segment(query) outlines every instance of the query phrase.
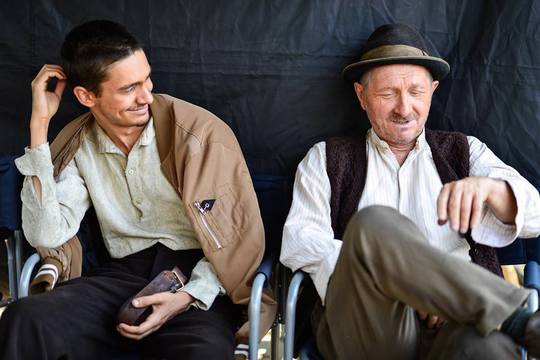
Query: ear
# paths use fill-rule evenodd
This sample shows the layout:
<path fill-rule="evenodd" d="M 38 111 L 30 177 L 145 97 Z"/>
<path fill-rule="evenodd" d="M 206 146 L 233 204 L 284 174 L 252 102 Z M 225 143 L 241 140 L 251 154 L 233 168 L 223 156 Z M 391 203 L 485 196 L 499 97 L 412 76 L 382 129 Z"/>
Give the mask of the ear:
<path fill-rule="evenodd" d="M 354 89 L 361 106 L 365 111 L 366 109 L 364 97 L 365 93 L 365 89 L 364 86 L 360 83 L 359 82 L 355 82 L 354 85 Z"/>
<path fill-rule="evenodd" d="M 96 95 L 92 92 L 81 86 L 76 86 L 73 90 L 75 96 L 82 105 L 87 107 L 90 108 L 94 106 L 95 104 L 96 99 Z"/>
<path fill-rule="evenodd" d="M 439 81 L 435 80 L 433 81 L 432 82 L 432 95 L 438 86 L 439 84 Z"/>

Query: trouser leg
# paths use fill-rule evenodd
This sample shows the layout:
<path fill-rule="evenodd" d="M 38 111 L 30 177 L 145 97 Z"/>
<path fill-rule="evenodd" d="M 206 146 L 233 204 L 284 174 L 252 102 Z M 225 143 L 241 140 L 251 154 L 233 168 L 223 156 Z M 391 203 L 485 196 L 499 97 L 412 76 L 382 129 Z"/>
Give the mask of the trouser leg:
<path fill-rule="evenodd" d="M 158 331 L 150 335 L 141 342 L 141 346 L 144 353 L 149 356 L 161 359 L 172 359 L 195 360 L 203 359 L 214 360 L 229 360 L 234 357 L 235 341 L 234 335 L 239 317 L 238 307 L 233 305 L 228 296 L 219 296 L 209 310 L 205 311 L 192 308 L 165 323 Z"/>
<path fill-rule="evenodd" d="M 440 359 L 451 360 L 516 360 L 520 359 L 520 350 L 518 345 L 508 336 L 498 331 L 494 331 L 486 336 L 482 336 L 474 327 L 455 323 L 448 323 L 441 328 L 436 337 L 425 360 L 436 360 Z"/>
<path fill-rule="evenodd" d="M 115 329 L 116 312 L 125 300 L 144 285 L 144 279 L 114 272 L 115 278 L 105 275 L 72 280 L 50 292 L 21 299 L 10 305 L 6 310 L 0 322 L 0 358 L 13 360 L 50 359 L 107 359 L 131 346 L 130 341 L 120 336 Z"/>
<path fill-rule="evenodd" d="M 482 335 L 486 335 L 493 330 L 520 305 L 524 302 L 528 295 L 528 291 L 516 288 L 476 265 L 449 255 L 431 246 L 413 223 L 392 208 L 376 206 L 362 210 L 351 219 L 344 236 L 342 249 L 328 287 L 323 323 L 319 328 L 317 339 L 323 355 L 333 354 L 336 359 L 359 358 L 411 358 L 415 356 L 418 339 L 418 322 L 413 309 L 435 314 L 458 323 L 474 325 Z"/>

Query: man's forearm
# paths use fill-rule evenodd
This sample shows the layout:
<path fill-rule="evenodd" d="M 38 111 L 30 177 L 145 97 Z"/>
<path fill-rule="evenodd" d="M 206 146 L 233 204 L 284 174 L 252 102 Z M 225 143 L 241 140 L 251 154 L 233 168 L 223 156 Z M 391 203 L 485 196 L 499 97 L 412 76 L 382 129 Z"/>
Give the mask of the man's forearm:
<path fill-rule="evenodd" d="M 506 181 L 494 179 L 490 179 L 490 191 L 486 202 L 497 218 L 502 222 L 506 224 L 515 224 L 515 218 L 517 214 L 517 201 L 512 189 Z"/>
<path fill-rule="evenodd" d="M 48 125 L 49 121 L 42 121 L 44 120 L 32 117 L 30 124 L 30 148 L 34 148 L 47 142 Z M 32 182 L 38 202 L 41 204 L 42 198 L 42 189 L 40 179 L 36 176 L 32 176 Z"/>

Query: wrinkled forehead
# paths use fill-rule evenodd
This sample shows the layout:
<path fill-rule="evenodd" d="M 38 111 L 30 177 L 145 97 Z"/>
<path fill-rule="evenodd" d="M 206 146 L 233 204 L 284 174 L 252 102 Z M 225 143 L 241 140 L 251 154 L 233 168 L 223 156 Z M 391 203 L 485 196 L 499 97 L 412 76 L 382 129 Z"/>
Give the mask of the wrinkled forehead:
<path fill-rule="evenodd" d="M 404 64 L 393 64 L 376 67 L 370 70 L 367 75 L 370 85 L 376 88 L 380 87 L 411 86 L 423 86 L 430 85 L 433 80 L 432 76 L 426 68 L 420 65 Z"/>

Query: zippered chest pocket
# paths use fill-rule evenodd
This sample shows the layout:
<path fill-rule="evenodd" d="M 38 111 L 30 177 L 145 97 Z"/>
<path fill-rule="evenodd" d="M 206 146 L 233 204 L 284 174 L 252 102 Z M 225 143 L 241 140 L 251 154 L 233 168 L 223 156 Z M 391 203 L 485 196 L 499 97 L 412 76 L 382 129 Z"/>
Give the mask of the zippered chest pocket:
<path fill-rule="evenodd" d="M 236 241 L 239 236 L 239 229 L 242 225 L 242 212 L 240 209 L 240 205 L 232 195 L 230 189 L 226 188 L 221 189 L 226 191 L 220 191 L 217 197 L 210 197 L 193 202 L 192 206 L 194 207 L 199 223 L 206 238 L 214 250 L 219 250 L 225 247 L 232 242 Z"/>

